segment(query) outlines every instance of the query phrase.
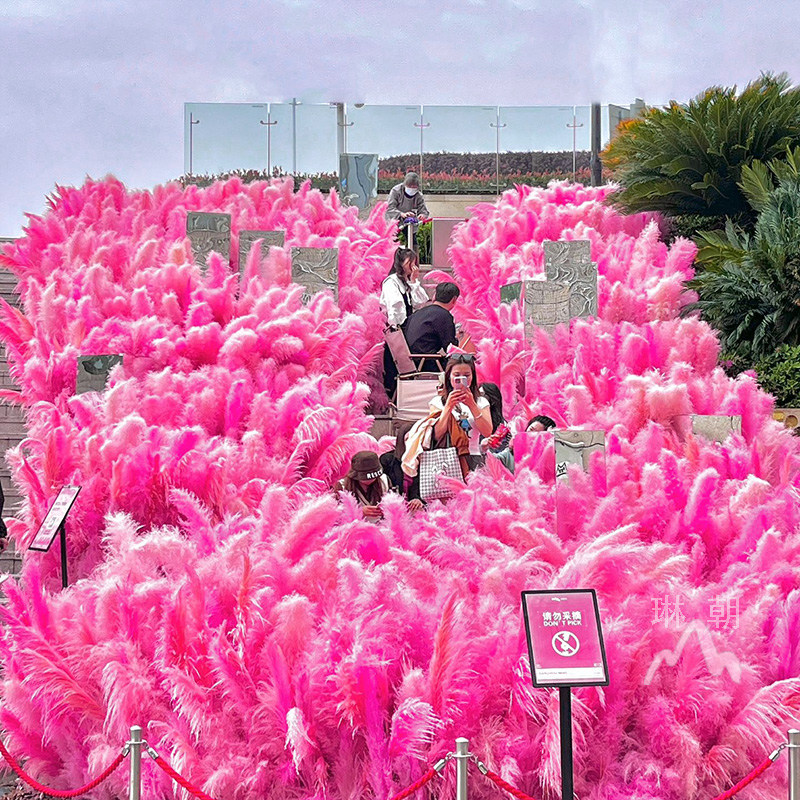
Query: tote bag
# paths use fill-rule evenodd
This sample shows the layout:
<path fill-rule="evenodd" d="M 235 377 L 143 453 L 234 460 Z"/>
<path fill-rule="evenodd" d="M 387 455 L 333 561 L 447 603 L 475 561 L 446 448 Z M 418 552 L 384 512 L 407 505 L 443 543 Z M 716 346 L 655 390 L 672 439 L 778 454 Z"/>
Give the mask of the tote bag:
<path fill-rule="evenodd" d="M 405 336 L 402 330 L 398 329 L 386 328 L 384 332 L 385 341 L 388 347 L 396 366 L 399 375 L 405 375 L 417 372 L 417 368 L 411 356 Z"/>
<path fill-rule="evenodd" d="M 455 494 L 454 490 L 441 481 L 442 477 L 452 478 L 464 483 L 457 449 L 452 446 L 438 449 L 423 451 L 420 455 L 419 477 L 420 481 L 420 498 L 424 502 L 436 499 L 448 499 Z"/>

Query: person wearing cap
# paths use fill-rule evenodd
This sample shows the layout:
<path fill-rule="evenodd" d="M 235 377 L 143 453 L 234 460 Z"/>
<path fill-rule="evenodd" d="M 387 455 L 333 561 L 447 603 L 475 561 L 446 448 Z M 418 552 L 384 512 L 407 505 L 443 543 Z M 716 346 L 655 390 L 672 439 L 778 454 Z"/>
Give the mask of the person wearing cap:
<path fill-rule="evenodd" d="M 375 519 L 382 517 L 382 512 L 379 506 L 380 502 L 389 491 L 388 480 L 384 473 L 378 454 L 371 451 L 359 451 L 352 456 L 350 470 L 344 478 L 337 483 L 334 490 L 338 494 L 345 492 L 353 494 L 361 507 L 364 518 Z"/>
<path fill-rule="evenodd" d="M 424 197 L 419 188 L 419 175 L 415 172 L 408 172 L 405 177 L 403 182 L 394 186 L 390 192 L 386 214 L 387 218 L 402 221 L 408 218 L 424 219 L 429 218 L 430 214 L 425 203 Z"/>

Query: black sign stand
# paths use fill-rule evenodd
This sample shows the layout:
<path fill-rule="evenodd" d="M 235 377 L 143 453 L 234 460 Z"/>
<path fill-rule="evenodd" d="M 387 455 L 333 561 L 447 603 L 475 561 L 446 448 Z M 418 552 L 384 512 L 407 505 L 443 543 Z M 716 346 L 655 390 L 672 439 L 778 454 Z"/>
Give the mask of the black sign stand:
<path fill-rule="evenodd" d="M 609 683 L 607 662 L 597 599 L 595 589 L 553 589 L 549 590 L 530 590 L 522 592 L 522 602 L 532 681 L 535 688 L 559 688 L 559 709 L 562 800 L 574 800 L 574 776 L 571 690 L 573 686 L 605 686 Z M 545 675 L 545 667 L 537 666 L 534 640 L 537 633 L 541 638 L 541 629 L 536 630 L 539 611 L 543 610 L 542 601 L 553 602 L 565 602 L 572 596 L 584 596 L 584 604 L 587 600 L 587 595 L 591 596 L 590 608 L 581 609 L 584 623 L 591 619 L 595 625 L 586 627 L 591 639 L 592 630 L 596 639 L 596 645 L 602 658 L 602 669 L 589 680 L 582 676 L 572 678 L 568 675 Z M 561 625 L 565 628 L 556 635 L 566 634 L 572 637 L 570 625 L 583 623 L 573 623 L 570 614 L 566 614 L 564 622 L 550 622 L 550 613 L 542 613 L 543 625 Z M 576 646 L 573 651 L 562 655 L 574 655 L 578 648 L 578 638 L 573 636 Z M 557 621 L 562 619 L 559 607 L 554 607 Z M 529 600 L 538 610 L 534 613 L 530 612 Z M 553 637 L 553 647 L 555 650 L 555 637 Z"/>
<path fill-rule="evenodd" d="M 66 524 L 66 518 L 80 491 L 80 486 L 62 486 L 47 513 L 28 548 L 30 550 L 42 552 L 48 552 L 58 534 L 60 549 L 62 588 L 68 587 Z"/>
<path fill-rule="evenodd" d="M 571 686 L 559 686 L 560 739 L 561 765 L 562 800 L 574 800 L 573 775 L 573 751 L 572 728 L 571 695 Z"/>
<path fill-rule="evenodd" d="M 67 588 L 68 584 L 67 563 L 67 553 L 66 530 L 65 521 L 62 521 L 59 527 L 60 550 L 61 564 L 62 588 Z"/>

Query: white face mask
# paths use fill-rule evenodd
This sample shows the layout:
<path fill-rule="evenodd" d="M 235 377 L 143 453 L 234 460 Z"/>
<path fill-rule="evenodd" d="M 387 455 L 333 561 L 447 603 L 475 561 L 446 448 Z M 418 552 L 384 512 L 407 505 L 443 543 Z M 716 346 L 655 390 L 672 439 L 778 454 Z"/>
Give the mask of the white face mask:
<path fill-rule="evenodd" d="M 419 189 L 417 188 L 410 188 L 406 187 L 405 192 L 408 196 L 412 197 L 414 196 L 418 193 Z"/>

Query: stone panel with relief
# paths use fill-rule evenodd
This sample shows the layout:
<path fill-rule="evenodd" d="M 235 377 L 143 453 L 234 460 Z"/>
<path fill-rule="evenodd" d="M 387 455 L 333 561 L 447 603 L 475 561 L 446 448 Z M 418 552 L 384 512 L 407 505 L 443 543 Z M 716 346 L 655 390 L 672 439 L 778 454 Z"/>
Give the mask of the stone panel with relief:
<path fill-rule="evenodd" d="M 578 464 L 584 472 L 589 472 L 591 456 L 595 453 L 605 454 L 605 432 L 596 430 L 559 430 L 554 433 L 555 445 L 556 479 L 564 481 L 568 480 L 568 464 Z"/>
<path fill-rule="evenodd" d="M 333 291 L 334 298 L 338 303 L 338 248 L 323 248 L 293 247 L 291 252 L 292 258 L 292 281 L 305 287 L 306 290 L 303 295 L 303 302 L 307 304 L 315 293 L 325 290 Z"/>
<path fill-rule="evenodd" d="M 543 244 L 545 256 L 545 269 L 548 281 L 569 287 L 570 292 L 569 307 L 569 318 L 597 316 L 597 265 L 591 261 L 590 241 L 586 240 L 576 241 L 545 241 Z"/>
<path fill-rule="evenodd" d="M 195 261 L 200 267 L 202 272 L 205 273 L 209 254 L 213 251 L 218 253 L 226 260 L 230 258 L 231 214 L 197 212 L 187 212 L 186 232 L 191 244 L 192 251 Z"/>
<path fill-rule="evenodd" d="M 692 431 L 694 435 L 703 437 L 709 440 L 722 443 L 732 434 L 741 434 L 742 420 L 740 415 L 692 415 Z"/>
<path fill-rule="evenodd" d="M 241 230 L 239 233 L 239 253 L 238 266 L 240 276 L 244 271 L 248 255 L 253 245 L 256 241 L 261 240 L 261 257 L 267 254 L 270 247 L 283 247 L 285 242 L 285 232 L 280 230 L 276 231 L 256 230 Z"/>

